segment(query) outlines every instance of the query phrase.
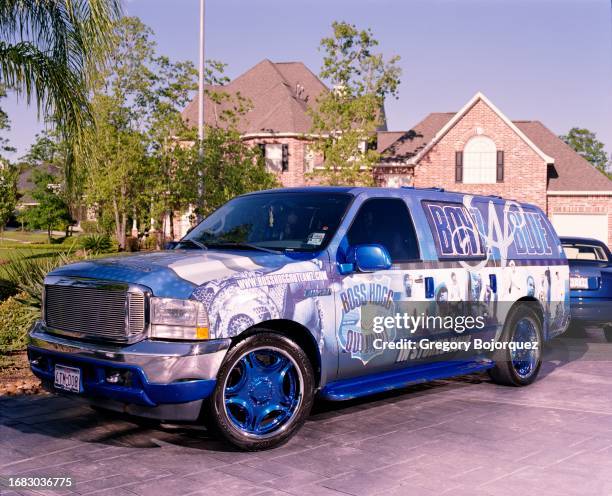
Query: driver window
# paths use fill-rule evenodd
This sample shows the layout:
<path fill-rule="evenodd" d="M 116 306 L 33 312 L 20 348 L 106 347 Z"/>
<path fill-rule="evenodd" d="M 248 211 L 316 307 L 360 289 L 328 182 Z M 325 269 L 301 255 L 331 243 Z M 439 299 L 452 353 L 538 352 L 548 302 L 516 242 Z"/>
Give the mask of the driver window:
<path fill-rule="evenodd" d="M 393 263 L 419 260 L 419 252 L 417 239 L 414 226 L 405 202 L 400 199 L 369 199 L 364 202 L 357 214 L 347 234 L 349 244 L 352 246 L 360 244 L 381 244 L 388 250 Z"/>

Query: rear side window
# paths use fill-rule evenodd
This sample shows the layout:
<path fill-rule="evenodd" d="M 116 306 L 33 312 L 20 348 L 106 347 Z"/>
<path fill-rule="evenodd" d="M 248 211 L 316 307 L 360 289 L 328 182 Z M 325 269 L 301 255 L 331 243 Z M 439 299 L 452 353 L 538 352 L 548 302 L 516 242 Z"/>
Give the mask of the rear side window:
<path fill-rule="evenodd" d="M 419 259 L 419 249 L 414 226 L 406 204 L 400 199 L 384 199 L 370 199 L 365 201 L 360 208 L 347 234 L 349 244 L 353 246 L 359 244 L 381 244 L 388 250 L 393 263 L 405 262 Z"/>
<path fill-rule="evenodd" d="M 608 257 L 605 251 L 601 246 L 586 244 L 567 244 L 563 243 L 563 248 L 567 258 L 570 260 L 578 260 L 599 261 L 608 262 Z"/>
<path fill-rule="evenodd" d="M 476 222 L 463 204 L 454 202 L 423 201 L 422 203 L 434 240 L 439 259 L 482 259 L 485 255 L 484 241 L 479 233 Z"/>

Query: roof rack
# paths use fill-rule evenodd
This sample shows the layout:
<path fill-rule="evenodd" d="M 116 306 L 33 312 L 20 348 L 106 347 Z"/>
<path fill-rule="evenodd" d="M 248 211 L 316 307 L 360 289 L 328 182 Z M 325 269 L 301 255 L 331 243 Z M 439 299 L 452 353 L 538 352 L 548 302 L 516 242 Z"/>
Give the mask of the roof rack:
<path fill-rule="evenodd" d="M 444 188 L 438 187 L 422 187 L 418 188 L 414 186 L 401 186 L 402 189 L 422 190 L 434 191 L 439 192 L 445 192 Z"/>

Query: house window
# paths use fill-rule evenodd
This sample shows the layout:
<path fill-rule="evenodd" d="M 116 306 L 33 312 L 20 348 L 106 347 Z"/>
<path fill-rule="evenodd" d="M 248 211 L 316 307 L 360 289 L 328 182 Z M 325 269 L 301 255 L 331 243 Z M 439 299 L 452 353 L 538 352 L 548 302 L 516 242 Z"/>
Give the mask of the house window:
<path fill-rule="evenodd" d="M 468 141 L 464 148 L 462 160 L 462 175 L 463 183 L 474 184 L 488 184 L 497 182 L 497 151 L 494 141 L 485 136 L 476 136 Z"/>
<path fill-rule="evenodd" d="M 269 143 L 260 145 L 265 159 L 265 163 L 268 169 L 272 172 L 278 173 L 287 171 L 289 167 L 289 160 L 288 145 L 286 144 Z"/>
<path fill-rule="evenodd" d="M 311 173 L 314 171 L 315 165 L 316 154 L 315 150 L 312 145 L 306 144 L 304 150 L 304 171 L 307 173 Z"/>

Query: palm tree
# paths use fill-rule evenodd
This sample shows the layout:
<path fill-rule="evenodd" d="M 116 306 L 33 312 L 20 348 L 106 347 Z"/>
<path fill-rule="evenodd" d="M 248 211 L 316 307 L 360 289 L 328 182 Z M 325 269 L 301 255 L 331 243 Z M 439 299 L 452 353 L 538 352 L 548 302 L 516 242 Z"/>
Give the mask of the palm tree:
<path fill-rule="evenodd" d="M 40 115 L 54 121 L 68 136 L 77 133 L 89 122 L 88 84 L 91 76 L 105 61 L 105 56 L 111 43 L 114 22 L 121 16 L 120 0 L 0 0 L 0 83 L 24 96 L 27 102 L 35 101 Z"/>

